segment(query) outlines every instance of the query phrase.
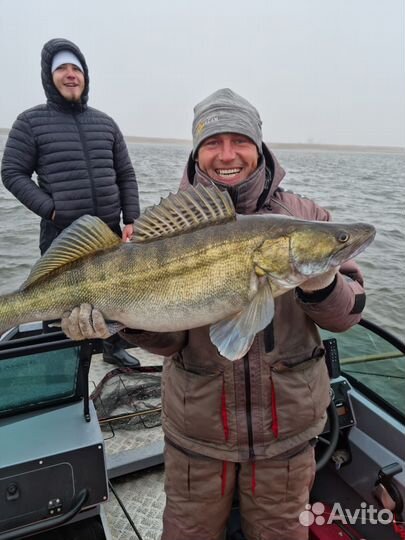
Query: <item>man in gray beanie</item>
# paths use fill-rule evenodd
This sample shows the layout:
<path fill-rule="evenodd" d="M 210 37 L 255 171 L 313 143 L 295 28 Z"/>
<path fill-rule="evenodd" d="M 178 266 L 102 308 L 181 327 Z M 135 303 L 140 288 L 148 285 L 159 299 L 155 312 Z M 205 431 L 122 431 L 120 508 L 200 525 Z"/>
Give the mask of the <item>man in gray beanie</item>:
<path fill-rule="evenodd" d="M 157 333 L 127 328 L 123 332 L 126 340 L 151 352 L 165 356 L 163 375 L 162 422 L 165 435 L 165 479 L 166 507 L 164 512 L 162 540 L 223 540 L 236 489 L 238 494 L 243 535 L 248 540 L 303 540 L 308 538 L 308 528 L 300 524 L 299 517 L 308 502 L 315 471 L 313 440 L 324 430 L 327 408 L 330 402 L 329 381 L 322 344 L 317 326 L 336 332 L 346 330 L 360 320 L 365 298 L 360 270 L 354 262 L 347 262 L 340 269 L 309 280 L 298 288 L 275 298 L 275 314 L 272 323 L 257 335 L 246 356 L 232 362 L 220 354 L 209 338 L 209 326 L 179 332 Z M 193 126 L 193 146 L 180 187 L 187 190 L 190 185 L 216 185 L 230 193 L 239 214 L 264 213 L 290 215 L 309 220 L 330 220 L 330 213 L 312 201 L 283 190 L 280 185 L 285 173 L 268 147 L 262 142 L 261 121 L 258 112 L 249 102 L 229 89 L 221 89 L 196 105 Z M 107 330 L 98 311 L 91 318 L 95 338 Z M 73 313 L 62 325 L 74 334 L 77 317 Z"/>
<path fill-rule="evenodd" d="M 98 216 L 125 241 L 133 235 L 133 222 L 139 215 L 138 187 L 134 171 L 122 133 L 113 119 L 101 111 L 88 107 L 89 75 L 85 57 L 77 46 L 69 40 L 56 38 L 49 41 L 44 45 L 41 55 L 41 78 L 46 97 L 46 104 L 39 105 L 21 113 L 10 131 L 3 156 L 1 174 L 4 185 L 23 204 L 41 218 L 39 247 L 42 255 L 46 252 L 56 237 L 75 220 L 85 214 Z M 139 361 L 127 352 L 118 338 L 114 337 L 102 344 L 104 361 L 125 367 L 139 366 Z M 33 172 L 37 172 L 37 183 L 33 178 Z M 120 225 L 121 216 L 124 224 L 123 231 Z"/>
<path fill-rule="evenodd" d="M 259 210 L 258 205 L 263 204 L 269 192 L 271 171 L 266 171 L 266 161 L 263 154 L 265 150 L 262 141 L 262 122 L 258 111 L 245 99 L 226 87 L 215 92 L 197 105 L 194 110 L 194 118 L 192 127 L 193 141 L 193 149 L 187 168 L 187 177 L 183 178 L 182 187 L 186 188 L 191 177 L 194 185 L 201 183 L 205 185 L 215 184 L 221 189 L 227 189 L 231 195 L 237 211 L 242 213 Z M 248 195 L 250 200 L 248 209 L 244 206 Z"/>
<path fill-rule="evenodd" d="M 215 92 L 197 105 L 194 110 L 194 118 L 192 127 L 193 139 L 193 157 L 197 155 L 198 148 L 203 141 L 211 136 L 223 133 L 232 133 L 244 135 L 254 142 L 259 153 L 261 153 L 262 141 L 262 132 L 261 128 L 262 124 L 258 111 L 245 99 L 226 87 Z"/>

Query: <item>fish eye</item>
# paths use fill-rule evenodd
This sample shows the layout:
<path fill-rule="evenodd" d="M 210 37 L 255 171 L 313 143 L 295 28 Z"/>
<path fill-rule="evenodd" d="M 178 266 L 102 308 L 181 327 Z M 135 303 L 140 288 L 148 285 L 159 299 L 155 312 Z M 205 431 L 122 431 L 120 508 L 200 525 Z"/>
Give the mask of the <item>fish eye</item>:
<path fill-rule="evenodd" d="M 349 240 L 350 236 L 346 231 L 341 231 L 338 235 L 337 240 L 342 243 L 346 243 Z"/>

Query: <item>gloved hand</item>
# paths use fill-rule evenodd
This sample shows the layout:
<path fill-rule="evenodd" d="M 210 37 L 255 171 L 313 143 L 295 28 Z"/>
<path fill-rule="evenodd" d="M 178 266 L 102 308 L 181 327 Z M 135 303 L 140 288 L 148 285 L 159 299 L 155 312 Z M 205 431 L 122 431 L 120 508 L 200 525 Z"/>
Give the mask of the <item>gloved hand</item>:
<path fill-rule="evenodd" d="M 61 326 L 64 333 L 71 339 L 77 341 L 87 339 L 108 339 L 112 334 L 109 330 L 103 316 L 100 311 L 94 308 L 89 304 L 81 304 L 80 307 L 75 307 L 71 312 L 67 311 L 62 315 Z"/>
<path fill-rule="evenodd" d="M 312 293 L 319 290 L 323 289 L 329 286 L 334 280 L 336 275 L 339 270 L 339 267 L 335 267 L 322 274 L 315 277 L 309 279 L 298 286 L 305 293 Z"/>

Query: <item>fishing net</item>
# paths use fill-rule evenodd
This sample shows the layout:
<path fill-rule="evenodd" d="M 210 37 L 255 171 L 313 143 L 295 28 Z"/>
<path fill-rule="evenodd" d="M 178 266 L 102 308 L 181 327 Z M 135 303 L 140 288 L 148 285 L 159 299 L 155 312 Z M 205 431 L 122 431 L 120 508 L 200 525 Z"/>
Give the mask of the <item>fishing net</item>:
<path fill-rule="evenodd" d="M 101 428 L 105 431 L 117 429 L 133 430 L 151 428 L 161 425 L 161 374 L 162 366 L 141 366 L 134 368 L 117 368 L 107 373 L 97 385 L 90 396 L 93 401 Z"/>

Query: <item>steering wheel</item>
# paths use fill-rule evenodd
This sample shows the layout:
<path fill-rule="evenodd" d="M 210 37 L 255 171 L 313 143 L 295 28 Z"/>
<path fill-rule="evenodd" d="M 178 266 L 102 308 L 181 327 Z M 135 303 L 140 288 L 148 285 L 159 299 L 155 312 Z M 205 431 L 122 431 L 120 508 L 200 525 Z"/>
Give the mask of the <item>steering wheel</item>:
<path fill-rule="evenodd" d="M 318 444 L 322 444 L 320 453 L 318 453 L 316 461 L 316 470 L 317 472 L 325 466 L 331 458 L 337 446 L 339 435 L 339 423 L 338 416 L 333 399 L 332 398 L 327 410 L 327 415 L 329 423 L 329 431 L 327 438 L 323 436 L 318 436 Z"/>

